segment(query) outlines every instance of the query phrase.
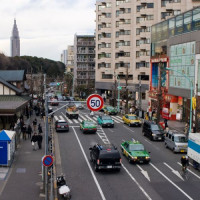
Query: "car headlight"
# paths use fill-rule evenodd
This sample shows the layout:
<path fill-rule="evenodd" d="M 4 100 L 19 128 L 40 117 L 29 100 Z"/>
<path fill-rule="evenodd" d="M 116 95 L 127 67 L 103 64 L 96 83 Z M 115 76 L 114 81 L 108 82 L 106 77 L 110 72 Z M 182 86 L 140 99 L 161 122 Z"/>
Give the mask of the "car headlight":
<path fill-rule="evenodd" d="M 148 156 L 146 156 L 145 159 L 150 159 L 150 157 Z"/>
<path fill-rule="evenodd" d="M 131 157 L 136 160 L 138 158 L 136 157 Z"/>
<path fill-rule="evenodd" d="M 156 136 L 156 134 L 152 134 L 152 136 Z"/>

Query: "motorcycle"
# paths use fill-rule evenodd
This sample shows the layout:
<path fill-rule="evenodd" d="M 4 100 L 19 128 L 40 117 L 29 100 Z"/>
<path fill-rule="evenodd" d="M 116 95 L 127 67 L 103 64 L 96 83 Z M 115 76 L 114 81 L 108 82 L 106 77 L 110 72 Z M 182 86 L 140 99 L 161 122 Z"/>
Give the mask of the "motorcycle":
<path fill-rule="evenodd" d="M 61 175 L 57 177 L 57 182 L 58 192 L 62 197 L 67 199 L 68 200 L 72 199 L 71 198 L 71 191 L 69 187 L 67 185 L 65 179 L 63 175 Z"/>

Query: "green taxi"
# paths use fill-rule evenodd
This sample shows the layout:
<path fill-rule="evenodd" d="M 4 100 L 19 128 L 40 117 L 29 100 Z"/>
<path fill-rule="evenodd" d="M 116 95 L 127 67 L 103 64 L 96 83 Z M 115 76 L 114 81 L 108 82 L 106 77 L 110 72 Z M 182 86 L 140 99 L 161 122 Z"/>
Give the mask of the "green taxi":
<path fill-rule="evenodd" d="M 88 133 L 91 132 L 89 133 L 93 132 L 91 133 L 96 133 L 97 129 L 97 124 L 95 122 L 88 120 L 83 120 L 80 124 L 80 131 L 81 129 L 83 133 Z"/>
<path fill-rule="evenodd" d="M 108 114 L 109 115 L 117 115 L 118 112 L 117 109 L 111 106 L 105 106 L 104 109 L 104 113 Z"/>
<path fill-rule="evenodd" d="M 143 145 L 143 144 L 138 141 L 132 140 L 134 141 L 125 141 L 121 144 L 121 148 L 123 155 L 127 157 L 130 164 L 131 163 L 149 163 L 150 161 L 150 156 L 148 152 L 145 149 Z"/>

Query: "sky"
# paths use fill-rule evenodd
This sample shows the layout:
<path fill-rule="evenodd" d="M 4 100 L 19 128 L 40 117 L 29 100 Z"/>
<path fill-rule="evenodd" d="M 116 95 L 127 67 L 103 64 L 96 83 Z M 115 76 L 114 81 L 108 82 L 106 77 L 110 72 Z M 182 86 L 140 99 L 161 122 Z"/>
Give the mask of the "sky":
<path fill-rule="evenodd" d="M 73 45 L 74 41 L 74 34 L 94 34 L 95 30 L 95 6 L 96 0 L 0 0 L 0 52 L 5 54 L 7 56 L 11 56 L 10 47 L 10 39 L 14 22 L 14 17 L 16 20 L 20 38 L 20 55 L 35 56 L 51 59 L 56 61 L 60 61 L 60 56 L 63 50 L 67 49 L 67 45 Z"/>

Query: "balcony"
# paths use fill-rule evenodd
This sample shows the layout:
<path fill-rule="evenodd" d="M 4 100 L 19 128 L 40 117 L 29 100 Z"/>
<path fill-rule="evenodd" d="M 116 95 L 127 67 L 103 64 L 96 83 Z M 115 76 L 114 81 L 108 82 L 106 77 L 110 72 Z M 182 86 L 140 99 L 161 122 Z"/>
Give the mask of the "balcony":
<path fill-rule="evenodd" d="M 166 9 L 167 11 L 176 10 L 180 10 L 181 9 L 180 4 L 181 3 L 167 3 L 166 5 Z"/>
<path fill-rule="evenodd" d="M 87 41 L 83 41 L 81 42 L 77 42 L 77 46 L 95 46 L 95 41 L 89 41 L 85 42 Z"/>
<path fill-rule="evenodd" d="M 140 36 L 139 34 L 140 38 L 146 38 L 147 36 L 147 32 L 140 32 Z"/>
<path fill-rule="evenodd" d="M 149 22 L 145 20 L 144 21 L 140 21 L 139 23 L 141 27 L 145 27 L 149 25 Z"/>
<path fill-rule="evenodd" d="M 141 44 L 140 47 L 140 49 L 146 50 L 150 50 L 150 44 Z"/>

